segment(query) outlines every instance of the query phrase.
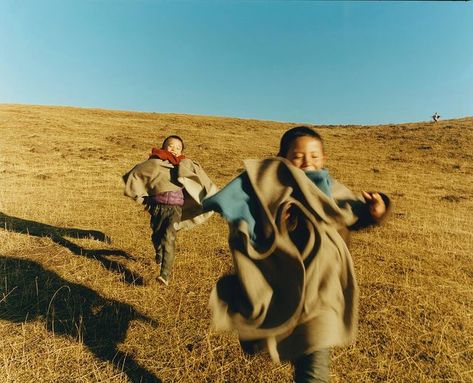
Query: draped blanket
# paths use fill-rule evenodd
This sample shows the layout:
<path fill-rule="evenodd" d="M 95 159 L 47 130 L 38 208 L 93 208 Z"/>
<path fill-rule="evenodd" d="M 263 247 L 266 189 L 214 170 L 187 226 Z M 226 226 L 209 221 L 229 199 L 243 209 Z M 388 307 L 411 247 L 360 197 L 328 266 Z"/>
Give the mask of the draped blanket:
<path fill-rule="evenodd" d="M 244 160 L 245 171 L 216 194 L 204 200 L 204 210 L 217 210 L 230 224 L 229 242 L 234 264 L 234 273 L 221 278 L 212 291 L 209 304 L 213 314 L 213 325 L 220 330 L 237 330 L 240 339 L 247 351 L 268 350 L 274 360 L 292 360 L 305 353 L 328 347 L 348 344 L 354 340 L 357 328 L 357 288 L 351 257 L 345 242 L 337 230 L 356 224 L 359 212 L 366 212 L 366 205 L 362 197 L 358 197 L 341 184 L 333 180 L 331 197 L 327 195 L 311 182 L 305 173 L 280 157 L 261 160 Z"/>
<path fill-rule="evenodd" d="M 183 188 L 185 200 L 182 209 L 182 219 L 176 229 L 190 228 L 203 222 L 211 216 L 212 212 L 204 212 L 202 208 L 202 199 L 215 193 L 217 188 L 200 165 L 196 162 L 186 158 L 181 159 L 178 166 L 174 166 L 169 162 L 154 157 L 135 166 L 122 177 L 125 184 L 124 194 L 133 199 L 139 203 L 143 203 L 146 196 L 152 196 L 163 192 L 176 191 Z"/>

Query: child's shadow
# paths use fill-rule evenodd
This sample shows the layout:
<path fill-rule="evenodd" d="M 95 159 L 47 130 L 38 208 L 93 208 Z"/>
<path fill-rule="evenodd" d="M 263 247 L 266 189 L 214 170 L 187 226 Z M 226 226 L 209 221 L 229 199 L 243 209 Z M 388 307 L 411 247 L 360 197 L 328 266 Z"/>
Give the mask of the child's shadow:
<path fill-rule="evenodd" d="M 137 285 L 143 285 L 143 278 L 135 275 L 127 268 L 117 262 L 108 260 L 105 256 L 113 255 L 131 259 L 132 257 L 124 251 L 115 249 L 100 249 L 98 250 L 86 249 L 68 240 L 63 237 L 85 238 L 97 240 L 107 243 L 111 242 L 109 237 L 100 231 L 57 227 L 42 223 L 10 216 L 0 212 L 0 227 L 10 231 L 27 234 L 39 237 L 47 237 L 56 243 L 68 249 L 74 254 L 84 256 L 101 262 L 104 267 L 124 275 L 125 282 Z"/>
<path fill-rule="evenodd" d="M 124 371 L 132 383 L 156 383 L 162 381 L 136 362 L 132 356 L 121 351 L 116 347 L 124 340 L 131 320 L 139 320 L 156 324 L 153 320 L 137 312 L 132 306 L 113 300 L 104 298 L 95 292 L 81 285 L 66 281 L 53 272 L 46 270 L 38 263 L 25 259 L 0 256 L 0 318 L 15 323 L 21 323 L 43 319 L 47 329 L 55 335 L 67 335 L 83 343 L 99 359 L 111 363 L 117 368 Z"/>

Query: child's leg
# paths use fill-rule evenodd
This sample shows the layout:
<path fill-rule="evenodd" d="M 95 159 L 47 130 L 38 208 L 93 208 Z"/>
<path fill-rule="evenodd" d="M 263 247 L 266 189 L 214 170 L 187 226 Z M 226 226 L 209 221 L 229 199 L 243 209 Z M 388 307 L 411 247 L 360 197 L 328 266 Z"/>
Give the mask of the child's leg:
<path fill-rule="evenodd" d="M 330 373 L 329 362 L 330 360 L 329 349 L 325 349 L 321 350 L 318 350 L 312 353 L 302 356 L 293 362 L 294 368 L 294 377 L 295 383 L 326 383 L 330 382 Z"/>
<path fill-rule="evenodd" d="M 166 214 L 163 214 L 163 205 L 154 205 L 150 212 L 151 216 L 150 220 L 150 224 L 152 231 L 151 239 L 155 250 L 155 259 L 157 264 L 161 265 L 163 257 L 163 240 L 167 226 L 167 219 Z"/>
<path fill-rule="evenodd" d="M 163 208 L 163 213 L 166 217 L 166 226 L 164 232 L 164 234 L 161 239 L 161 243 L 163 250 L 163 256 L 161 269 L 160 276 L 167 281 L 172 269 L 174 263 L 175 257 L 175 251 L 176 229 L 175 224 L 179 223 L 181 218 L 182 210 L 181 206 L 170 205 Z"/>

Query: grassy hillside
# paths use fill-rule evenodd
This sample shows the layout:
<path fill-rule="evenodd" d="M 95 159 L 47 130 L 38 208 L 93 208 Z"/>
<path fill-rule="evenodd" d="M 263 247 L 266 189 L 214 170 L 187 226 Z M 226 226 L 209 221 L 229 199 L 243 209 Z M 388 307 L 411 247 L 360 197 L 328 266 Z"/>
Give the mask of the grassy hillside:
<path fill-rule="evenodd" d="M 243 158 L 261 158 L 276 153 L 280 135 L 291 125 L 273 122 L 167 114 L 123 112 L 73 108 L 0 105 L 0 382 L 139 382 L 142 376 L 148 381 L 179 382 L 291 382 L 291 366 L 273 364 L 266 356 L 248 357 L 241 353 L 235 334 L 216 334 L 209 326 L 208 295 L 216 280 L 231 267 L 225 222 L 215 215 L 203 225 L 178 235 L 176 263 L 169 288 L 157 284 L 147 213 L 124 196 L 120 175 L 147 157 L 151 147 L 170 134 L 182 135 L 186 143 L 186 155 L 200 162 L 220 187 L 241 171 Z M 353 190 L 381 190 L 391 196 L 395 207 L 389 221 L 382 227 L 355 234 L 351 248 L 360 287 L 360 329 L 356 345 L 332 351 L 333 382 L 473 382 L 473 118 L 454 120 L 382 126 L 317 126 L 326 140 L 330 172 Z"/>

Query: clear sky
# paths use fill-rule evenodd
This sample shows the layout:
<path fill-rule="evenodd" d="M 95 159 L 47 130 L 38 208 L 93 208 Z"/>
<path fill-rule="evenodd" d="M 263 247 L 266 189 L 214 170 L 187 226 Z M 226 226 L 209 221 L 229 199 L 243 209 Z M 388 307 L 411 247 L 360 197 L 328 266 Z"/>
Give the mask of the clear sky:
<path fill-rule="evenodd" d="M 428 120 L 435 111 L 445 118 L 473 116 L 473 2 L 277 1 L 196 0 L 192 1 L 100 0 L 0 0 L 0 103 L 16 103 L 77 106 L 127 110 L 224 116 L 319 124 L 368 124 L 409 122 Z"/>

